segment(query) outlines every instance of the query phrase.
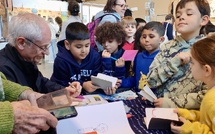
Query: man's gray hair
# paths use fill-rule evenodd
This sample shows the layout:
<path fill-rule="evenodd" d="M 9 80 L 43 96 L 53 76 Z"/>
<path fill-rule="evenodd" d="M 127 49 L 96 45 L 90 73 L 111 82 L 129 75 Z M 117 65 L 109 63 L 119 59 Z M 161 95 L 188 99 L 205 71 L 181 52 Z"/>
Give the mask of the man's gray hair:
<path fill-rule="evenodd" d="M 33 41 L 38 41 L 42 40 L 42 32 L 41 23 L 43 23 L 43 21 L 46 23 L 44 19 L 34 14 L 30 13 L 21 13 L 13 17 L 12 18 L 9 23 L 8 28 L 8 42 L 13 46 L 15 46 L 16 39 L 19 37 L 24 37 L 29 39 Z"/>

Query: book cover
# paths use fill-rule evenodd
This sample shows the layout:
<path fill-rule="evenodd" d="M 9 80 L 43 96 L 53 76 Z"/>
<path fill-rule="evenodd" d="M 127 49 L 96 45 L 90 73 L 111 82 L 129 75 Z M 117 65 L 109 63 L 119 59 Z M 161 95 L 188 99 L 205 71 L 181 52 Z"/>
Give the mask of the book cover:
<path fill-rule="evenodd" d="M 182 125 L 183 123 L 179 121 L 177 113 L 174 113 L 174 108 L 147 108 L 145 109 L 146 115 L 146 117 L 144 119 L 147 129 L 158 129 L 165 130 L 170 129 L 170 126 L 171 122 L 174 122 L 179 125 Z"/>

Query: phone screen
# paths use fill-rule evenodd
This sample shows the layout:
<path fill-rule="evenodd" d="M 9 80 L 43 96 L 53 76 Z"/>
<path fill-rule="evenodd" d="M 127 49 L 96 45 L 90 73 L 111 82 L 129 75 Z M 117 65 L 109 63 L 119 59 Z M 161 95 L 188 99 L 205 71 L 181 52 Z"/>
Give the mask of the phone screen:
<path fill-rule="evenodd" d="M 70 107 L 58 108 L 60 109 L 50 110 L 50 111 L 56 118 L 60 120 L 60 119 L 64 119 L 77 116 L 77 112 L 74 106 L 68 106 Z"/>

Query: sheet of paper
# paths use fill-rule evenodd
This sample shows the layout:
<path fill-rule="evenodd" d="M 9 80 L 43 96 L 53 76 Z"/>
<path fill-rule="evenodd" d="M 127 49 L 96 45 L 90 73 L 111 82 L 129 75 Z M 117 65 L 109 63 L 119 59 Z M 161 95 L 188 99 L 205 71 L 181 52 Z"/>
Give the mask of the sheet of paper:
<path fill-rule="evenodd" d="M 165 119 L 178 121 L 178 115 L 172 111 L 174 111 L 174 108 L 147 108 L 145 109 L 146 115 L 146 120 L 145 118 L 147 128 L 148 128 L 150 121 L 152 118 L 156 118 Z"/>
<path fill-rule="evenodd" d="M 59 121 L 57 127 L 57 134 L 83 134 L 89 132 L 97 132 L 97 134 L 134 134 L 128 122 L 128 120 L 126 116 L 125 109 L 122 101 L 117 101 L 119 102 L 115 102 L 97 105 L 92 105 L 80 107 L 76 107 L 78 114 L 76 117 L 62 120 Z"/>
<path fill-rule="evenodd" d="M 114 87 L 117 81 L 117 78 L 115 77 L 110 76 L 105 74 L 99 73 L 97 74 L 97 78 L 99 78 L 112 82 L 112 87 Z"/>
<path fill-rule="evenodd" d="M 133 61 L 138 51 L 139 50 L 125 50 L 125 51 L 122 56 L 122 58 L 126 61 Z"/>
<path fill-rule="evenodd" d="M 140 91 L 139 94 L 146 98 L 148 100 L 152 102 L 156 99 L 158 98 L 156 96 L 151 89 L 146 85 L 142 88 L 144 89 Z"/>

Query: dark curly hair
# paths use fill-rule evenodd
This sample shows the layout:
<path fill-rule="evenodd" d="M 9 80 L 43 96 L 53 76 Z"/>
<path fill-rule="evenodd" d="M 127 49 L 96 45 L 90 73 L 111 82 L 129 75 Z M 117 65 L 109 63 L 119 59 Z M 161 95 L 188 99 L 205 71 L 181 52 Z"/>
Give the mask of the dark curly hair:
<path fill-rule="evenodd" d="M 126 32 L 125 32 L 123 27 L 118 23 L 105 22 L 105 23 L 100 26 L 96 28 L 95 32 L 96 40 L 101 44 L 105 43 L 105 42 L 110 40 L 114 40 L 114 39 L 119 43 L 121 42 L 122 45 L 119 45 L 119 48 L 121 48 L 125 42 L 126 36 Z"/>

